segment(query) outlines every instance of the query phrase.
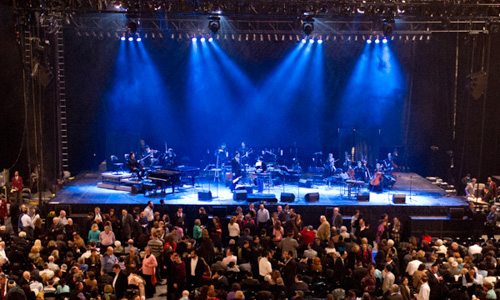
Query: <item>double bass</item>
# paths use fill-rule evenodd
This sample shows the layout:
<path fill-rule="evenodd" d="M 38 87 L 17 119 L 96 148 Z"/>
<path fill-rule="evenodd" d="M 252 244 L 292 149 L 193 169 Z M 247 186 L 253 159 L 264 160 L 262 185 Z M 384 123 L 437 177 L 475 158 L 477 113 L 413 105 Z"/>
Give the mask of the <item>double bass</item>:
<path fill-rule="evenodd" d="M 372 179 L 370 181 L 370 185 L 374 187 L 377 187 L 381 185 L 381 182 L 383 177 L 383 173 L 382 173 L 380 164 L 377 163 L 377 168 L 374 174 L 373 175 Z"/>

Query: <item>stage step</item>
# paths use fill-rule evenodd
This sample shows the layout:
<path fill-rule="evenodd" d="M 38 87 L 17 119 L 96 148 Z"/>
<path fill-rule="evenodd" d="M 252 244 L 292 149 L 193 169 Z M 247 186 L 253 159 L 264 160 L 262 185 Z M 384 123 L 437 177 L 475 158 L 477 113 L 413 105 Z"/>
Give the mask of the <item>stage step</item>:
<path fill-rule="evenodd" d="M 132 191 L 132 187 L 130 186 L 119 185 L 108 183 L 103 183 L 101 182 L 96 185 L 100 188 L 114 190 L 116 190 L 130 192 Z"/>

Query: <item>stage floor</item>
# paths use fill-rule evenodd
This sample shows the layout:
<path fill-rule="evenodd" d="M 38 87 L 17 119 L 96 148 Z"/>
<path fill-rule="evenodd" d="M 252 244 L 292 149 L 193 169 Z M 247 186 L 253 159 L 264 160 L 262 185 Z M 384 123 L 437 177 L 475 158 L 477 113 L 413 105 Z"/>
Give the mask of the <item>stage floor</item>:
<path fill-rule="evenodd" d="M 295 194 L 294 206 L 417 206 L 440 207 L 463 206 L 467 204 L 463 196 L 447 196 L 444 190 L 430 183 L 426 179 L 415 173 L 397 173 L 397 181 L 392 189 L 380 193 L 370 192 L 365 188 L 361 188 L 361 193 L 370 193 L 369 202 L 359 202 L 353 196 L 351 200 L 343 194 L 343 189 L 338 184 L 331 187 L 324 185 L 315 185 L 311 188 L 298 187 L 296 183 L 281 185 L 265 189 L 263 194 L 274 194 L 279 201 L 282 192 Z M 98 188 L 97 183 L 101 181 L 101 172 L 89 172 L 80 174 L 60 191 L 56 195 L 48 204 L 119 204 L 124 205 L 145 204 L 150 200 L 156 204 L 163 198 L 167 205 L 244 205 L 248 201 L 239 201 L 233 200 L 233 194 L 222 183 L 218 184 L 210 180 L 200 180 L 195 187 L 184 187 L 177 189 L 175 194 L 157 195 L 146 196 L 142 194 L 133 195 L 128 192 Z M 198 192 L 202 190 L 211 190 L 213 198 L 211 201 L 198 201 Z M 305 202 L 304 194 L 318 191 L 320 197 L 318 202 Z M 406 204 L 393 204 L 392 199 L 393 194 L 406 194 Z"/>

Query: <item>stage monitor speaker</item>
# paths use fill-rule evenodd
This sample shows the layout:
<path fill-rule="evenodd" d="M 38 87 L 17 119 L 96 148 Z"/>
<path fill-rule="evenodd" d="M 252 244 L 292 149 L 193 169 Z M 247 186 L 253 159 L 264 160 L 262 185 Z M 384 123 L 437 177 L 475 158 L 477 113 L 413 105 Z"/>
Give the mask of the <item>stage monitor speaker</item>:
<path fill-rule="evenodd" d="M 315 192 L 317 193 L 307 193 L 305 196 L 306 203 L 307 202 L 315 202 L 319 201 L 319 193 Z"/>
<path fill-rule="evenodd" d="M 274 187 L 275 186 L 277 186 L 282 184 L 282 182 L 280 178 L 278 177 L 276 177 L 272 179 Z"/>
<path fill-rule="evenodd" d="M 449 208 L 448 213 L 449 220 L 450 219 L 463 219 L 464 215 L 464 209 L 462 208 Z"/>
<path fill-rule="evenodd" d="M 233 196 L 233 200 L 237 200 L 242 201 L 247 200 L 247 194 L 248 194 L 246 189 L 242 189 L 244 190 L 235 190 Z"/>
<path fill-rule="evenodd" d="M 251 194 L 251 195 L 247 195 L 247 201 L 250 202 L 261 202 L 272 203 L 276 203 L 278 202 L 275 194 Z"/>
<path fill-rule="evenodd" d="M 241 185 L 236 187 L 236 190 L 246 190 L 247 194 L 252 194 L 253 192 L 253 186 L 249 185 Z"/>
<path fill-rule="evenodd" d="M 312 179 L 300 179 L 299 182 L 299 187 L 311 188 L 312 187 L 312 183 L 313 183 Z"/>
<path fill-rule="evenodd" d="M 287 202 L 289 203 L 294 202 L 295 198 L 295 195 L 292 193 L 285 193 L 283 192 L 281 193 L 280 202 Z"/>
<path fill-rule="evenodd" d="M 213 214 L 214 216 L 218 216 L 221 220 L 227 216 L 227 207 L 225 206 L 213 206 L 212 211 L 213 209 Z"/>
<path fill-rule="evenodd" d="M 198 200 L 212 200 L 212 195 L 211 191 L 210 191 L 202 190 L 204 191 L 199 191 L 198 194 Z"/>
<path fill-rule="evenodd" d="M 393 203 L 398 204 L 405 204 L 406 202 L 406 195 L 404 194 L 393 194 Z"/>
<path fill-rule="evenodd" d="M 357 199 L 357 201 L 364 201 L 369 202 L 370 195 L 368 194 L 358 194 Z"/>

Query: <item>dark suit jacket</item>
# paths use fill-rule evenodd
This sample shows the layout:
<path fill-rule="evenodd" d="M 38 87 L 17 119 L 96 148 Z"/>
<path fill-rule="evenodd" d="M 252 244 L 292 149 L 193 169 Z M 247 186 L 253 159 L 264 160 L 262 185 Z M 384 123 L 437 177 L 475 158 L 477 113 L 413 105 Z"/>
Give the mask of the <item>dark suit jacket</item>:
<path fill-rule="evenodd" d="M 404 300 L 402 295 L 398 294 L 393 294 L 395 295 L 391 295 L 387 297 L 387 300 Z"/>
<path fill-rule="evenodd" d="M 347 270 L 347 259 L 348 258 L 344 259 L 344 263 L 342 263 L 342 259 L 340 258 L 341 257 L 337 258 L 334 264 L 334 281 L 336 282 L 340 282 L 346 276 Z"/>
<path fill-rule="evenodd" d="M 294 283 L 296 272 L 296 262 L 292 257 L 282 268 L 283 279 L 285 286 L 290 286 Z"/>
<path fill-rule="evenodd" d="M 128 214 L 125 216 L 122 215 L 120 219 L 121 225 L 121 233 L 123 238 L 125 239 L 129 239 L 132 237 L 132 233 L 134 224 L 134 221 L 132 215 Z"/>
<path fill-rule="evenodd" d="M 188 280 L 197 287 L 202 285 L 203 280 L 202 282 L 202 277 L 205 269 L 205 265 L 204 261 L 202 257 L 198 256 L 198 260 L 195 269 L 195 276 L 191 276 L 191 271 L 192 259 L 190 258 L 186 260 L 186 272 Z"/>
<path fill-rule="evenodd" d="M 333 226 L 335 226 L 337 230 L 340 230 L 340 226 L 341 227 L 343 223 L 342 216 L 339 212 L 338 214 L 334 215 L 333 218 L 332 222 Z"/>
<path fill-rule="evenodd" d="M 122 299 L 125 294 L 128 284 L 128 278 L 126 274 L 122 271 L 120 271 L 116 282 L 114 288 L 115 294 L 117 298 L 118 299 Z M 113 279 L 114 281 L 114 276 Z"/>

